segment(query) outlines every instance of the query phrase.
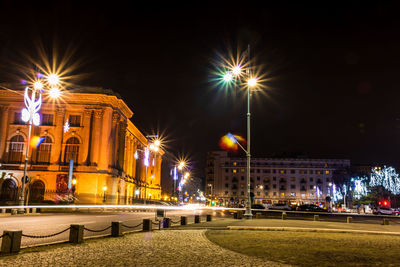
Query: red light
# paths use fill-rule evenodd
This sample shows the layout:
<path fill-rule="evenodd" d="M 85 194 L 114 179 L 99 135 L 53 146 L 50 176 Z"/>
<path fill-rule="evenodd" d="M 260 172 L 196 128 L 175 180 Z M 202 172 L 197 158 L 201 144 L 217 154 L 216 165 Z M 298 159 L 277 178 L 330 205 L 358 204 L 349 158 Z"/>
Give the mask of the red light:
<path fill-rule="evenodd" d="M 385 201 L 383 202 L 384 206 L 387 206 L 389 204 L 387 203 L 389 202 Z"/>
<path fill-rule="evenodd" d="M 381 202 L 379 200 L 378 205 L 381 205 Z"/>

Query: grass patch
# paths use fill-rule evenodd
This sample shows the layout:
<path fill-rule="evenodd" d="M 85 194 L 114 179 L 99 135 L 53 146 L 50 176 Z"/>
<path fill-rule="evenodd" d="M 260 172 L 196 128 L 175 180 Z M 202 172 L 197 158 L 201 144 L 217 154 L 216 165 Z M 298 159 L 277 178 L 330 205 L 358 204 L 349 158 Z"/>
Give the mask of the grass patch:
<path fill-rule="evenodd" d="M 255 256 L 266 260 L 296 265 L 305 266 L 369 266 L 373 265 L 396 266 L 400 266 L 400 236 L 395 236 L 364 234 L 338 233 L 297 232 L 283 231 L 226 230 L 208 230 L 206 233 L 207 238 L 218 245 L 236 252 L 242 253 L 251 256 Z"/>

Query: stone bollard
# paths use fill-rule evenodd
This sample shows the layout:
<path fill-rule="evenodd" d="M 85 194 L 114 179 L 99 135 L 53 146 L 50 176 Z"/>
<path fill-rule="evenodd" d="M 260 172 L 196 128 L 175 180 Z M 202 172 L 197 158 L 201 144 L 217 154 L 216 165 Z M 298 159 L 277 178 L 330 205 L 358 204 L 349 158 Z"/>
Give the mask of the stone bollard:
<path fill-rule="evenodd" d="M 70 230 L 69 241 L 71 243 L 78 244 L 83 242 L 84 226 L 84 225 L 75 224 L 71 224 L 70 226 Z"/>
<path fill-rule="evenodd" d="M 32 213 L 36 214 L 37 212 L 37 208 L 32 208 Z"/>
<path fill-rule="evenodd" d="M 319 221 L 319 215 L 314 215 L 314 221 Z"/>
<path fill-rule="evenodd" d="M 17 209 L 11 209 L 11 215 L 15 215 L 19 212 L 18 211 Z"/>
<path fill-rule="evenodd" d="M 3 235 L 1 247 L 1 253 L 3 254 L 18 253 L 20 250 L 22 234 L 22 230 L 15 231 L 11 231 L 3 230 Z"/>
<path fill-rule="evenodd" d="M 353 218 L 349 216 L 348 218 L 347 216 L 347 223 L 353 223 Z"/>
<path fill-rule="evenodd" d="M 181 216 L 181 225 L 187 225 L 187 217 L 185 216 Z"/>
<path fill-rule="evenodd" d="M 260 219 L 262 214 L 258 212 L 257 214 L 256 212 L 256 219 Z"/>
<path fill-rule="evenodd" d="M 111 227 L 112 225 L 111 230 L 111 236 L 114 237 L 119 237 L 123 235 L 122 230 L 122 222 L 120 221 L 114 221 L 113 223 L 112 221 Z"/>
<path fill-rule="evenodd" d="M 206 216 L 206 221 L 208 222 L 212 221 L 212 215 L 208 214 Z"/>
<path fill-rule="evenodd" d="M 169 218 L 164 218 L 163 223 L 163 228 L 170 228 L 171 226 L 171 219 Z"/>
<path fill-rule="evenodd" d="M 243 217 L 243 211 L 236 211 L 238 212 L 234 213 L 234 219 L 242 219 Z"/>
<path fill-rule="evenodd" d="M 152 230 L 152 223 L 151 219 L 143 219 L 143 232 L 153 231 Z"/>
<path fill-rule="evenodd" d="M 286 212 L 282 212 L 282 220 L 286 220 L 287 218 L 287 216 Z"/>
<path fill-rule="evenodd" d="M 1 213 L 4 213 L 2 214 L 6 213 L 6 209 L 1 209 Z"/>
<path fill-rule="evenodd" d="M 200 223 L 201 219 L 200 221 L 200 215 L 195 215 L 194 219 L 194 223 Z"/>
<path fill-rule="evenodd" d="M 383 225 L 389 225 L 389 219 L 385 218 L 383 220 Z"/>

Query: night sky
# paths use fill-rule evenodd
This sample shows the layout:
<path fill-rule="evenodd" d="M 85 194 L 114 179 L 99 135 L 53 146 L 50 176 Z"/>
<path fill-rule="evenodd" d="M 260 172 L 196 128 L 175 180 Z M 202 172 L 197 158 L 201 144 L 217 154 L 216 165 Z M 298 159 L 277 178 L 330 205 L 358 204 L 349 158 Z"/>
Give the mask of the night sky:
<path fill-rule="evenodd" d="M 163 133 L 169 141 L 168 149 L 172 154 L 189 156 L 197 176 L 203 177 L 207 151 L 218 149 L 219 138 L 229 131 L 246 136 L 246 100 L 240 91 L 227 93 L 215 87 L 212 81 L 213 62 L 219 53 L 228 55 L 229 50 L 244 49 L 250 43 L 253 56 L 261 71 L 268 74 L 266 95 L 255 94 L 252 103 L 252 155 L 258 157 L 305 155 L 309 157 L 348 158 L 354 163 L 369 164 L 392 164 L 399 167 L 400 131 L 400 44 L 398 6 L 388 0 L 368 5 L 367 1 L 349 2 L 345 5 L 329 5 L 320 2 L 294 3 L 286 1 L 273 1 L 269 4 L 243 1 L 240 6 L 225 1 L 225 5 L 167 6 L 150 5 L 144 6 L 114 1 L 101 5 L 99 0 L 91 5 L 68 2 L 54 6 L 36 2 L 0 3 L 0 46 L 1 82 L 9 82 L 10 63 L 19 55 L 25 53 L 35 56 L 36 47 L 39 42 L 50 52 L 53 43 L 61 55 L 69 47 L 76 49 L 72 59 L 82 62 L 74 72 L 88 74 L 76 84 L 109 88 L 119 93 L 135 113 L 132 120 L 144 134 Z"/>

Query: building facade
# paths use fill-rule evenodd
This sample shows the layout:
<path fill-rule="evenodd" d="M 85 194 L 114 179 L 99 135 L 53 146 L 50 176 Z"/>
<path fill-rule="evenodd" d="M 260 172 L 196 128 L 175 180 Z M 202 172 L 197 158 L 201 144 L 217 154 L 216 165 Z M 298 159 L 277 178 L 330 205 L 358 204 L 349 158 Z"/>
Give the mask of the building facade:
<path fill-rule="evenodd" d="M 334 172 L 338 170 L 350 167 L 350 160 L 342 159 L 319 159 L 265 158 L 251 158 L 251 165 L 250 173 L 251 181 L 251 191 L 254 198 L 254 203 L 277 203 L 308 204 L 325 202 L 326 196 L 332 195 L 332 177 Z M 219 204 L 225 206 L 241 204 L 245 204 L 247 196 L 247 163 L 245 158 L 241 158 L 229 157 L 227 152 L 223 151 L 216 151 L 207 153 L 206 178 L 206 193 L 208 197 L 217 200 Z"/>
<path fill-rule="evenodd" d="M 130 204 L 136 199 L 145 198 L 145 190 L 148 199 L 161 199 L 160 172 L 163 151 L 155 152 L 151 150 L 148 167 L 144 166 L 144 151 L 148 144 L 148 140 L 135 126 L 130 120 L 133 114 L 121 97 L 110 90 L 87 87 L 64 93 L 61 100 L 54 101 L 43 94 L 43 103 L 40 111 L 41 121 L 40 126 L 32 126 L 32 139 L 39 138 L 42 142 L 37 146 L 30 147 L 25 198 L 29 203 L 62 202 L 72 198 L 76 204 Z M 21 111 L 24 106 L 23 91 L 14 91 L 0 90 L 0 204 L 16 204 L 20 195 L 28 133 L 28 125 L 21 121 Z M 68 184 L 73 177 L 74 183 L 72 189 L 68 190 Z M 69 130 L 64 132 L 64 126 L 68 120 Z M 71 159 L 73 170 L 71 178 L 69 174 Z M 134 157 L 136 150 L 138 158 Z"/>

